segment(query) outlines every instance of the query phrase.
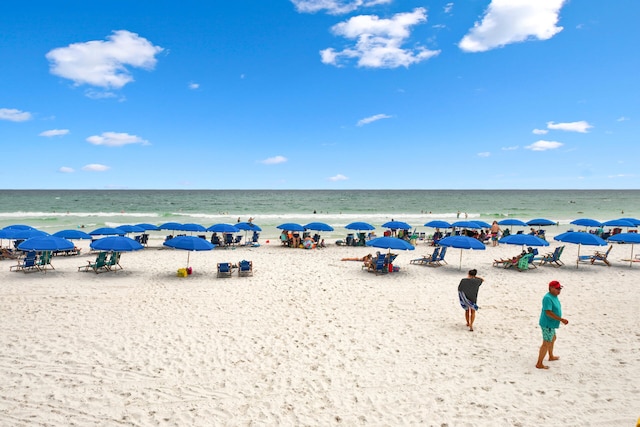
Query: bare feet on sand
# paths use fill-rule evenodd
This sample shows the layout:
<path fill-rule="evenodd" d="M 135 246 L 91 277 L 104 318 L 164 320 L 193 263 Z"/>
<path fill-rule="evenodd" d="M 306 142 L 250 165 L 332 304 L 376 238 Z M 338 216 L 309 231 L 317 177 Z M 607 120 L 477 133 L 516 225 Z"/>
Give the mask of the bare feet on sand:
<path fill-rule="evenodd" d="M 549 357 L 549 359 L 547 360 L 552 361 L 559 360 L 560 357 L 559 356 L 555 356 L 553 357 Z"/>
<path fill-rule="evenodd" d="M 536 368 L 541 369 L 549 369 L 549 367 L 545 365 L 538 365 L 537 363 Z"/>

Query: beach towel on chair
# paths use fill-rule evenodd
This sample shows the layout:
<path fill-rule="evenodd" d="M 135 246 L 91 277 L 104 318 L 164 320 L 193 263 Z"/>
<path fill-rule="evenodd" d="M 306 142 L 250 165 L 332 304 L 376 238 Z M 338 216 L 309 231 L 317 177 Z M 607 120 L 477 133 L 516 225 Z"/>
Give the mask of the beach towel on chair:
<path fill-rule="evenodd" d="M 470 308 L 477 311 L 479 307 L 478 307 L 476 303 L 471 302 L 462 291 L 459 291 L 459 297 L 460 305 L 461 305 L 463 309 L 467 310 Z"/>

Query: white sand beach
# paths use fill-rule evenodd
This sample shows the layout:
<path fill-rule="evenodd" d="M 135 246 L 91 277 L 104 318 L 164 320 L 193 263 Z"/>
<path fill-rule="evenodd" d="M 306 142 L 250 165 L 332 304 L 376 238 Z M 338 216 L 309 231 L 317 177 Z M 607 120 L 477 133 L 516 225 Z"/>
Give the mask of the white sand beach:
<path fill-rule="evenodd" d="M 615 245 L 610 256 L 613 266 L 576 264 L 577 245 L 566 244 L 562 268 L 546 266 L 523 272 L 492 267 L 492 259 L 516 255 L 520 246 L 487 247 L 485 251 L 464 251 L 459 271 L 460 250 L 449 249 L 447 266 L 436 268 L 412 265 L 408 262 L 433 249 L 421 243 L 415 251 L 400 253 L 395 263 L 401 271 L 379 276 L 361 270 L 361 262 L 340 262 L 341 257 L 363 256 L 373 249 L 330 246 L 326 249 L 308 250 L 283 248 L 273 242 L 259 247 L 191 253 L 190 260 L 194 273 L 187 278 L 176 277 L 176 270 L 186 264 L 187 252 L 160 248 L 158 241 L 143 251 L 122 254 L 122 270 L 115 273 L 77 272 L 77 267 L 95 259 L 95 254 L 53 258 L 54 271 L 26 273 L 8 271 L 15 261 L 0 260 L 0 346 L 0 426 L 107 426 L 112 425 L 159 426 L 358 426 L 540 426 L 633 426 L 640 415 L 640 330 L 638 323 L 640 266 L 619 261 L 630 253 L 629 245 Z M 542 337 L 538 325 L 541 301 L 550 280 L 559 280 L 564 287 L 560 297 L 568 324 L 559 329 L 555 352 L 561 358 L 544 371 L 534 367 Z M 467 330 L 457 296 L 457 285 L 471 267 L 486 280 L 480 290 L 474 333 Z M 216 262 L 237 262 L 243 259 L 254 261 L 253 277 L 216 278 Z M 559 242 L 553 242 L 540 252 L 550 252 Z M 581 247 L 582 254 L 594 249 Z"/>

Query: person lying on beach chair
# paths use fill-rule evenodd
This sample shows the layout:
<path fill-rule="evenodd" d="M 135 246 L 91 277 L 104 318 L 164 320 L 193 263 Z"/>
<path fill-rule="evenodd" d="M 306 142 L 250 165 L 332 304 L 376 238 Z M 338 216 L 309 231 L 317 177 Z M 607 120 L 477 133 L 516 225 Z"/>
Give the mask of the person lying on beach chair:
<path fill-rule="evenodd" d="M 18 259 L 18 254 L 6 248 L 2 248 L 1 250 L 1 254 L 0 259 Z"/>

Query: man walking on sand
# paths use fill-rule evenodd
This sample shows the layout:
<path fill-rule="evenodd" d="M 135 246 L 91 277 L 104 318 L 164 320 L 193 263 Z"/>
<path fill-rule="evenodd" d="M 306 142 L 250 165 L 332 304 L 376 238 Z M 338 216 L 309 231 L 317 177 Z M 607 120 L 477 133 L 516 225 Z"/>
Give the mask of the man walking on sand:
<path fill-rule="evenodd" d="M 560 359 L 553 352 L 556 339 L 556 329 L 562 324 L 567 325 L 569 320 L 562 318 L 562 313 L 561 304 L 558 296 L 562 288 L 559 282 L 554 280 L 549 283 L 549 292 L 543 297 L 542 304 L 542 308 L 539 323 L 542 330 L 543 341 L 539 351 L 539 355 L 536 368 L 541 369 L 549 369 L 542 363 L 547 353 L 549 356 L 548 360 L 552 361 Z"/>
<path fill-rule="evenodd" d="M 479 287 L 483 283 L 484 279 L 477 277 L 477 269 L 473 269 L 468 272 L 468 276 L 460 281 L 458 289 L 459 300 L 462 307 L 465 311 L 466 324 L 469 328 L 470 331 L 473 331 L 473 325 L 475 318 L 475 313 L 478 308 L 477 303 L 477 298 Z"/>

